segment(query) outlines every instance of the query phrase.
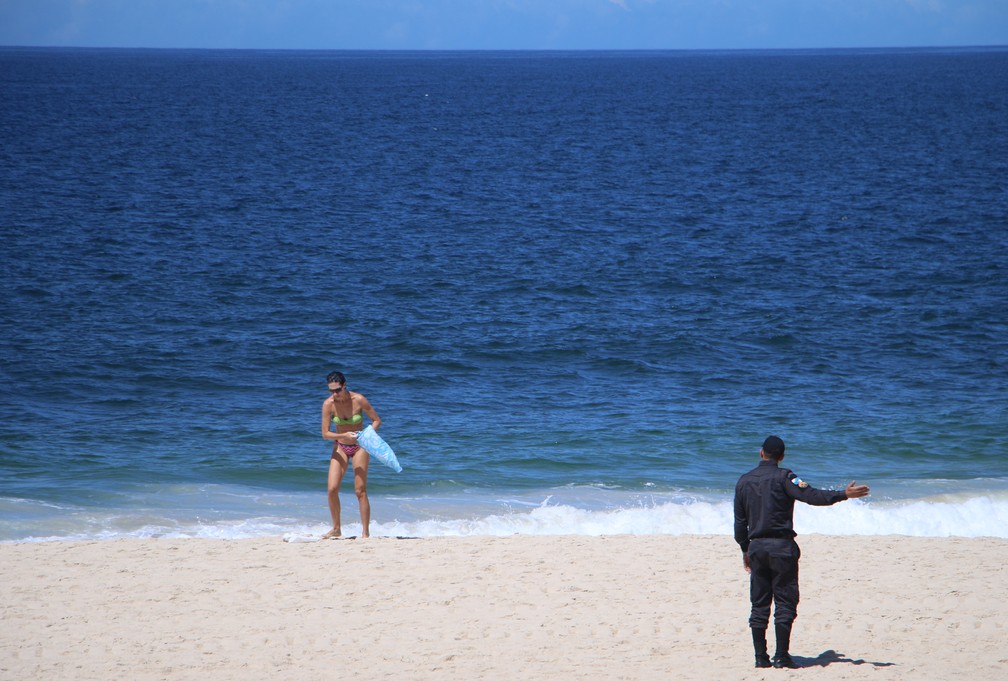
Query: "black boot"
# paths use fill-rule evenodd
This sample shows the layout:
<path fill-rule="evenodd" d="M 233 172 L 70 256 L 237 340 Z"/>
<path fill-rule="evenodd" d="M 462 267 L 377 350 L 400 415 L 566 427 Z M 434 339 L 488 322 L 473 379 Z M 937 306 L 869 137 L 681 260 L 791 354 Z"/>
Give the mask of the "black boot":
<path fill-rule="evenodd" d="M 755 668 L 770 668 L 772 664 L 767 652 L 766 629 L 761 629 L 753 628 L 751 629 L 755 655 Z"/>
<path fill-rule="evenodd" d="M 798 666 L 791 657 L 789 653 L 789 648 L 791 629 L 791 623 L 786 624 L 775 624 L 776 644 L 776 651 L 772 663 L 773 667 L 778 668 L 797 668 Z"/>

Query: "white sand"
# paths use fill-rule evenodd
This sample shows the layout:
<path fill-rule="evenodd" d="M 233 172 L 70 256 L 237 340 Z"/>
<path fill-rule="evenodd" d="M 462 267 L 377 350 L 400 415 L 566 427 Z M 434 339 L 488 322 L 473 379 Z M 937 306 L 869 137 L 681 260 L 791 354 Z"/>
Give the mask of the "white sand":
<path fill-rule="evenodd" d="M 2 624 L 0 631 L 0 680 L 313 679 L 779 679 L 795 673 L 806 679 L 1008 679 L 1008 540 L 800 536 L 802 598 L 791 651 L 804 670 L 754 670 L 748 628 L 748 581 L 736 546 L 729 536 L 514 537 L 502 538 L 377 539 L 296 544 L 276 540 L 136 540 L 0 544 Z"/>

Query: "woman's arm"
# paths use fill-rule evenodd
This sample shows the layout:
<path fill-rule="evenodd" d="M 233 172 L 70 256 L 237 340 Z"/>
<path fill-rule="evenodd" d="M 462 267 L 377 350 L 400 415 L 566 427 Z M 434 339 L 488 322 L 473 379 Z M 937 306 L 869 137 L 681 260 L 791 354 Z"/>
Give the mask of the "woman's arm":
<path fill-rule="evenodd" d="M 324 401 L 322 408 L 322 414 L 321 429 L 323 440 L 335 441 L 337 433 L 331 431 L 329 425 L 331 421 L 334 407 L 331 403 L 331 400 L 328 399 Z"/>
<path fill-rule="evenodd" d="M 373 429 L 377 431 L 381 423 L 381 419 L 369 402 L 366 397 L 360 394 L 361 403 L 360 403 L 362 411 L 370 418 Z"/>

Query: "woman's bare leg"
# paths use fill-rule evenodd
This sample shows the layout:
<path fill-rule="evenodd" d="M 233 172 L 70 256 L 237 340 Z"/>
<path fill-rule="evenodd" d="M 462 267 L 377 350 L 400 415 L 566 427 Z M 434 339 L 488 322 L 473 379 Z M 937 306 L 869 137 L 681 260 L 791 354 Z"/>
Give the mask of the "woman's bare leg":
<path fill-rule="evenodd" d="M 334 451 L 330 461 L 327 490 L 329 507 L 332 520 L 332 529 L 324 535 L 323 539 L 341 538 L 341 509 L 339 495 L 339 489 L 343 478 L 346 472 L 348 463 L 345 455 L 334 444 Z"/>
<path fill-rule="evenodd" d="M 370 454 L 362 447 L 358 449 L 353 458 L 354 476 L 354 487 L 359 503 L 360 512 L 362 527 L 362 538 L 369 538 L 370 510 L 370 505 L 367 493 L 367 477 Z"/>

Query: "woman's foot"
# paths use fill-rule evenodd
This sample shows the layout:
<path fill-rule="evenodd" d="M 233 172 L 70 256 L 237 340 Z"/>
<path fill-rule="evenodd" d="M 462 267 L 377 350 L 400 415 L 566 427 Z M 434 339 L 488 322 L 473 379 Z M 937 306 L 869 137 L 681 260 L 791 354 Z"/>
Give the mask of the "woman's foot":
<path fill-rule="evenodd" d="M 336 529 L 334 528 L 322 536 L 321 540 L 338 539 L 342 538 L 341 531 L 340 529 Z"/>

